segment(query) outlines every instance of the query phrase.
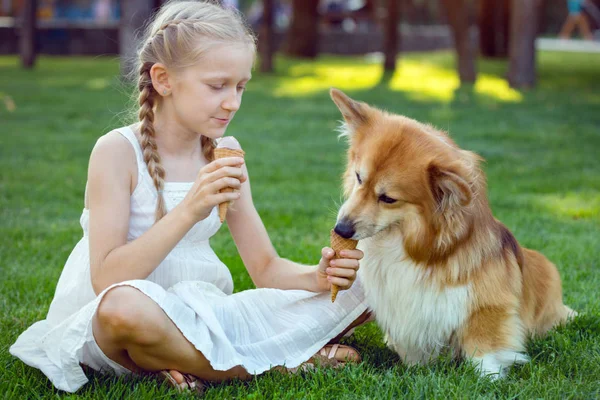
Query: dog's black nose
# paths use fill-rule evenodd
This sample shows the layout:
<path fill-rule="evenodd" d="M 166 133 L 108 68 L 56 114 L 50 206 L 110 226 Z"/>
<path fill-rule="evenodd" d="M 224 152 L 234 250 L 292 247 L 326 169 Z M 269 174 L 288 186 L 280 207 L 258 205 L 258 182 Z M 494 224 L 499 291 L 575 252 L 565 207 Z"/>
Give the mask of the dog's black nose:
<path fill-rule="evenodd" d="M 342 237 L 348 239 L 354 236 L 355 232 L 354 225 L 351 221 L 344 219 L 337 223 L 334 229 L 335 232 Z"/>

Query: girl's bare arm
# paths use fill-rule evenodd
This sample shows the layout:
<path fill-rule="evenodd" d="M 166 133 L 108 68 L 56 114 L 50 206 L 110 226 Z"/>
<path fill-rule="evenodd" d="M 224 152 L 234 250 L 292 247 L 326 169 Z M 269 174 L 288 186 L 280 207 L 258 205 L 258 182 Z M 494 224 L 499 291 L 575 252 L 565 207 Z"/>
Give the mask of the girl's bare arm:
<path fill-rule="evenodd" d="M 137 239 L 127 243 L 127 236 L 129 225 L 131 194 L 137 183 L 137 165 L 134 151 L 126 139 L 114 131 L 99 139 L 91 154 L 88 172 L 88 182 L 86 206 L 89 210 L 90 265 L 92 285 L 97 294 L 112 284 L 133 279 L 145 279 L 160 263 L 193 225 L 194 221 L 180 209 L 169 213 Z"/>
<path fill-rule="evenodd" d="M 307 266 L 279 257 L 271 242 L 264 225 L 253 203 L 249 179 L 241 185 L 241 198 L 230 207 L 227 216 L 228 226 L 243 261 L 256 287 L 267 287 L 285 289 L 301 289 L 318 292 L 323 289 L 318 287 L 315 277 L 317 266 Z"/>
<path fill-rule="evenodd" d="M 245 178 L 239 164 L 244 160 L 226 158 L 212 162 L 202 168 L 189 192 L 179 205 L 178 205 L 138 238 L 128 243 L 127 236 L 129 225 L 131 195 L 137 182 L 137 168 L 134 151 L 125 138 L 116 132 L 107 135 L 99 140 L 91 154 L 88 177 L 88 205 L 90 212 L 90 265 L 92 285 L 97 294 L 114 283 L 136 279 L 145 279 L 164 259 L 195 223 L 207 217 L 215 206 L 221 202 L 237 199 L 238 193 L 219 193 L 219 189 L 230 186 L 238 189 Z"/>

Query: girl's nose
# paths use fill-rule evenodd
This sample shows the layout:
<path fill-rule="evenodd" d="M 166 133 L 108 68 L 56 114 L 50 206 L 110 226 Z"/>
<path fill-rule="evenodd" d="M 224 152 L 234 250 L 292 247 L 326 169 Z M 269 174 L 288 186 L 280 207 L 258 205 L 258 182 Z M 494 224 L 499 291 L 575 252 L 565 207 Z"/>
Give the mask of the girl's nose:
<path fill-rule="evenodd" d="M 239 109 L 241 101 L 241 97 L 238 93 L 237 89 L 236 87 L 233 91 L 229 92 L 227 98 L 223 101 L 222 106 L 225 109 L 229 111 L 236 111 Z"/>

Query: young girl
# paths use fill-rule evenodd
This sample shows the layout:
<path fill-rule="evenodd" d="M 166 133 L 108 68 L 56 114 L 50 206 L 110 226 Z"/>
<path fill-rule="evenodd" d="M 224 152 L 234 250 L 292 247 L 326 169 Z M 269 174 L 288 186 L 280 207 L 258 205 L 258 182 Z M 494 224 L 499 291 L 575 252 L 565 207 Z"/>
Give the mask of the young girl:
<path fill-rule="evenodd" d="M 326 345 L 366 318 L 366 307 L 360 284 L 354 282 L 362 253 L 359 249 L 341 253 L 342 259 L 332 260 L 333 250 L 324 247 L 319 264 L 309 268 L 278 257 L 252 201 L 247 169 L 242 158 L 212 159 L 216 139 L 221 137 L 240 106 L 243 90 L 251 75 L 256 43 L 237 14 L 206 2 L 172 2 L 163 7 L 150 27 L 139 54 L 139 123 L 114 130 L 98 140 L 90 158 L 85 204 L 81 220 L 84 235 L 71 254 L 63 270 L 46 320 L 37 322 L 22 334 L 9 352 L 44 372 L 58 389 L 73 392 L 87 382 L 82 366 L 118 374 L 133 372 L 159 372 L 179 387 L 194 387 L 197 377 L 206 380 L 222 380 L 259 374 L 275 367 L 296 368 L 318 353 L 337 360 L 359 359 L 353 348 Z M 220 227 L 216 205 L 226 201 L 236 201 L 227 215 L 228 226 L 242 259 L 257 288 L 234 294 L 231 273 L 210 248 L 209 239 Z M 328 292 L 332 283 L 344 289 L 332 305 Z M 228 186 L 235 191 L 219 193 Z"/>

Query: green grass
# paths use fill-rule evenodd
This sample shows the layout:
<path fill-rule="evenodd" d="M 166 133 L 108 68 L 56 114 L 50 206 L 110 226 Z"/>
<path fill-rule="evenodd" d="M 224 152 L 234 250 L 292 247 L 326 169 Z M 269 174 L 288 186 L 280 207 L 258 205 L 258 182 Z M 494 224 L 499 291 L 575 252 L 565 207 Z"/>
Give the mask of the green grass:
<path fill-rule="evenodd" d="M 244 104 L 228 133 L 238 137 L 247 153 L 255 204 L 280 255 L 302 263 L 316 263 L 321 246 L 326 245 L 340 199 L 340 175 L 343 167 L 345 147 L 334 131 L 340 116 L 327 94 L 329 86 L 337 86 L 356 98 L 446 129 L 461 146 L 485 156 L 491 204 L 496 216 L 510 228 L 522 245 L 541 251 L 557 264 L 563 278 L 565 302 L 583 314 L 572 324 L 552 331 L 547 337 L 528 342 L 532 363 L 514 369 L 504 381 L 494 382 L 479 378 L 470 366 L 442 358 L 429 367 L 407 368 L 383 344 L 381 333 L 373 323 L 360 328 L 347 342 L 360 350 L 365 362 L 337 371 L 325 369 L 288 378 L 271 372 L 249 381 L 210 385 L 206 398 L 429 398 L 600 398 L 600 276 L 600 68 L 600 55 L 540 53 L 538 89 L 525 93 L 509 89 L 503 79 L 506 63 L 479 61 L 480 79 L 477 85 L 459 89 L 451 53 L 414 54 L 401 59 L 396 75 L 382 75 L 379 64 L 357 58 L 322 58 L 314 63 L 277 59 L 278 72 L 272 76 L 256 74 L 245 95 Z M 55 390 L 43 374 L 9 355 L 8 348 L 23 330 L 46 315 L 62 266 L 81 233 L 78 221 L 82 207 L 88 157 L 97 137 L 121 123 L 128 95 L 117 79 L 118 61 L 110 58 L 41 58 L 34 72 L 21 70 L 15 57 L 0 57 L 0 392 L 9 398 L 73 397 L 94 398 L 174 398 L 178 394 L 151 381 L 135 378 L 121 380 L 97 374 L 74 397 Z M 237 291 L 253 287 L 225 227 L 212 239 L 213 248 L 231 269 Z M 10 112 L 11 99 L 17 108 Z"/>

